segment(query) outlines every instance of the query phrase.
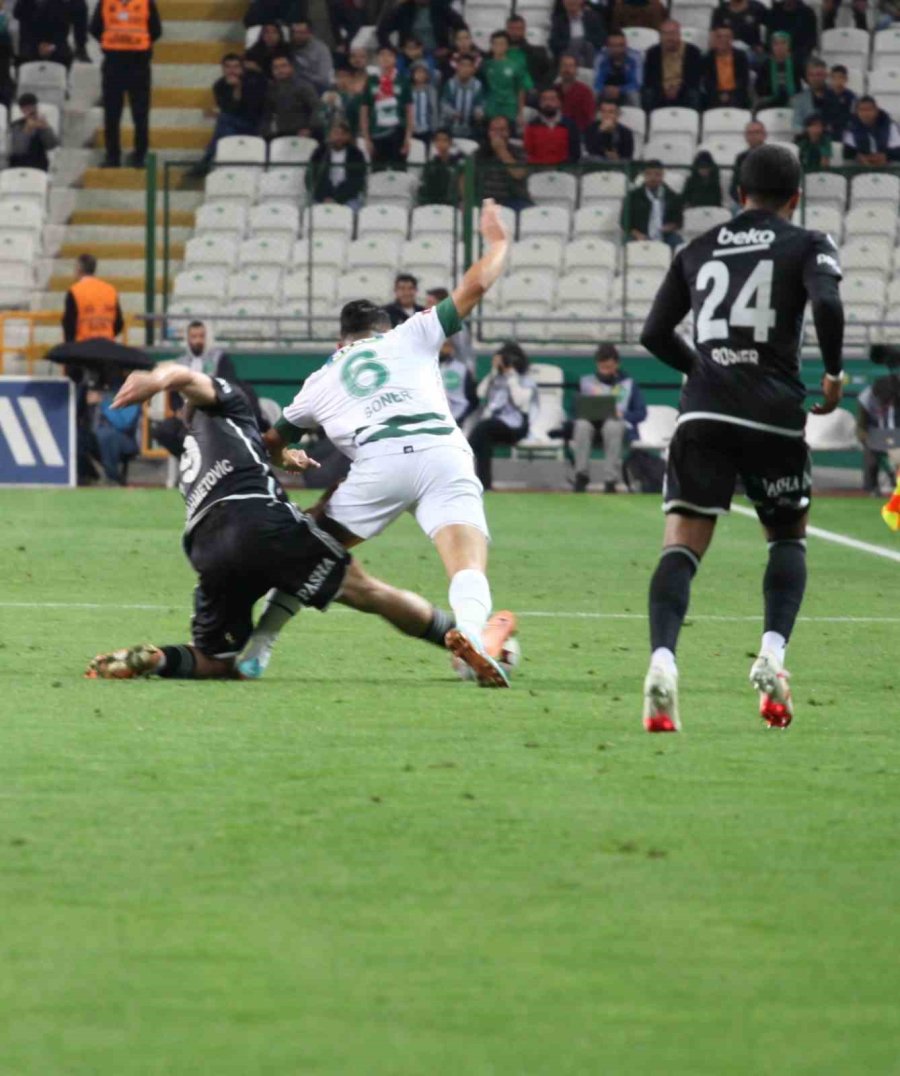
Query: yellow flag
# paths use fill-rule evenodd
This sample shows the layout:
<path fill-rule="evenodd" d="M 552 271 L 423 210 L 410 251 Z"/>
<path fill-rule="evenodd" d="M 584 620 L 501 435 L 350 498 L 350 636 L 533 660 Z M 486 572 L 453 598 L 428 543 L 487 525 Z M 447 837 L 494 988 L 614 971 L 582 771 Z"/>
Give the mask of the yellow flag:
<path fill-rule="evenodd" d="M 892 531 L 900 531 L 900 474 L 898 478 L 897 486 L 894 493 L 885 506 L 881 510 L 884 521 Z"/>

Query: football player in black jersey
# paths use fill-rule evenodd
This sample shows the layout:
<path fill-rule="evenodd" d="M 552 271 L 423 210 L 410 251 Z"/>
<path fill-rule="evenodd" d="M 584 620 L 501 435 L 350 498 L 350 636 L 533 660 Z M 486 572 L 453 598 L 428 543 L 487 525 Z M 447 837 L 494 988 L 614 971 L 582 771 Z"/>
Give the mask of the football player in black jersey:
<path fill-rule="evenodd" d="M 146 644 L 98 656 L 89 664 L 88 678 L 126 679 L 148 675 L 184 679 L 239 677 L 254 678 L 264 670 L 246 668 L 239 655 L 251 635 L 253 606 L 263 595 L 280 606 L 271 612 L 280 621 L 307 605 L 324 610 L 333 599 L 361 611 L 379 614 L 404 633 L 443 647 L 445 634 L 455 625 L 452 617 L 411 592 L 400 591 L 366 574 L 335 539 L 321 530 L 292 504 L 270 468 L 267 455 L 252 409 L 242 391 L 222 378 L 214 378 L 168 362 L 147 373 L 132 373 L 117 395 L 113 407 L 143 402 L 159 392 L 178 391 L 188 402 L 188 429 L 180 465 L 180 487 L 188 508 L 183 547 L 198 574 L 191 644 L 158 647 Z M 290 453 L 293 470 L 317 465 L 299 450 Z"/>
<path fill-rule="evenodd" d="M 718 516 L 728 512 L 736 481 L 740 477 L 766 533 L 770 547 L 764 581 L 764 635 L 749 678 L 760 694 L 760 713 L 770 727 L 786 727 L 792 719 L 792 701 L 783 655 L 803 598 L 806 580 L 805 536 L 810 497 L 810 459 L 804 436 L 806 416 L 800 366 L 804 311 L 809 301 L 825 369 L 819 415 L 835 410 L 842 396 L 843 310 L 838 287 L 841 276 L 835 244 L 827 235 L 791 224 L 802 178 L 798 160 L 784 146 L 764 145 L 752 150 L 742 162 L 738 180 L 744 212 L 693 241 L 676 255 L 646 321 L 641 340 L 648 350 L 686 376 L 677 427 L 670 449 L 664 491 L 666 521 L 663 552 L 650 585 L 649 606 L 652 657 L 644 688 L 644 725 L 651 732 L 679 730 L 676 642 L 688 607 L 691 582 L 710 543 Z M 694 315 L 693 347 L 676 330 L 689 311 Z"/>

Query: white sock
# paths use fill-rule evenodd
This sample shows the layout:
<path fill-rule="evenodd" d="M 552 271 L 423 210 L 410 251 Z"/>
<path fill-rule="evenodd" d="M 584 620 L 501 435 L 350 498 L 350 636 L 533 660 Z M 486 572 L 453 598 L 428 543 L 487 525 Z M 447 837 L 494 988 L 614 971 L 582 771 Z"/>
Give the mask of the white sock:
<path fill-rule="evenodd" d="M 484 573 L 473 569 L 466 569 L 458 572 L 452 578 L 449 588 L 449 602 L 455 617 L 457 627 L 468 635 L 473 642 L 480 646 L 483 631 L 492 610 L 492 601 L 489 583 Z"/>
<path fill-rule="evenodd" d="M 266 595 L 266 606 L 241 654 L 241 658 L 260 657 L 270 652 L 281 630 L 302 607 L 298 599 L 294 594 L 272 588 Z"/>
<path fill-rule="evenodd" d="M 786 647 L 787 643 L 783 635 L 777 632 L 768 631 L 763 634 L 761 644 L 761 651 L 769 651 L 775 654 L 781 663 L 784 663 Z"/>
<path fill-rule="evenodd" d="M 672 673 L 677 673 L 677 669 L 675 655 L 669 648 L 661 647 L 654 650 L 651 655 L 651 666 L 655 666 L 660 667 Z"/>

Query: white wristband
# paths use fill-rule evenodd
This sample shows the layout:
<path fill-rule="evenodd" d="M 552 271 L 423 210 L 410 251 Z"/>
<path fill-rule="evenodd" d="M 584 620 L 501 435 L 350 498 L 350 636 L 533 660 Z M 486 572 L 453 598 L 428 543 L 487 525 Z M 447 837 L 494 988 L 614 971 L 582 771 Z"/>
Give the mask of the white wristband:
<path fill-rule="evenodd" d="M 829 381 L 834 382 L 843 382 L 844 376 L 843 371 L 838 374 L 831 374 L 827 372 L 824 374 L 824 378 Z"/>

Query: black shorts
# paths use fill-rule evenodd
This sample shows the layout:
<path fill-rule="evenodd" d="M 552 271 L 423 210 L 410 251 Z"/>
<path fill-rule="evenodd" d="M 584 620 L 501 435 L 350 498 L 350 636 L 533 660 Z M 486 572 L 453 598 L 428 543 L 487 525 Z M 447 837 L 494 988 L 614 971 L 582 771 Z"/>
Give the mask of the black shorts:
<path fill-rule="evenodd" d="M 713 516 L 728 513 L 737 479 L 741 479 L 762 523 L 769 526 L 788 525 L 797 521 L 809 509 L 811 486 L 811 466 L 808 448 L 803 437 L 792 437 L 716 420 L 694 419 L 680 423 L 670 446 L 664 488 L 664 510 Z"/>
<path fill-rule="evenodd" d="M 225 657 L 238 653 L 252 633 L 252 606 L 273 587 L 295 594 L 303 605 L 324 609 L 339 591 L 351 558 L 341 546 L 290 505 L 259 499 L 220 501 L 200 522 L 190 536 L 188 556 L 200 577 L 195 591 L 192 636 L 195 647 L 208 656 Z"/>

